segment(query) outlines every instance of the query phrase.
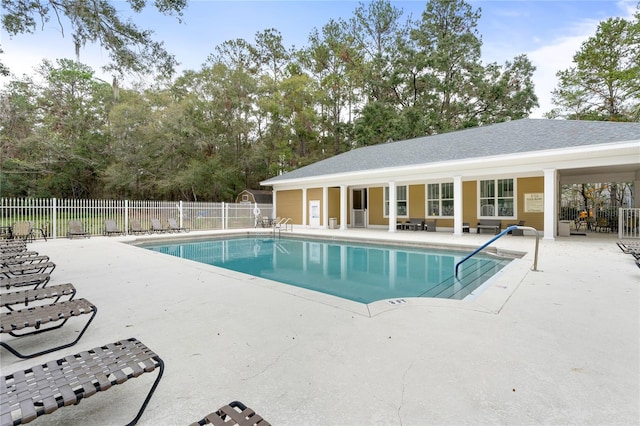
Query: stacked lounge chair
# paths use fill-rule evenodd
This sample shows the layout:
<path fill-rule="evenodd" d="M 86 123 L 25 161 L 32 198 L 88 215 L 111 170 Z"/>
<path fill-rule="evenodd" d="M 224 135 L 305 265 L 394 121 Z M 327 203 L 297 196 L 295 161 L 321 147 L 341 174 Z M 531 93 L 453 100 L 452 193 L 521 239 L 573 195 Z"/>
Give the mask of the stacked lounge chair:
<path fill-rule="evenodd" d="M 36 252 L 27 250 L 26 243 L 24 240 L 9 240 L 0 243 L 0 287 L 7 289 L 11 287 L 30 286 L 37 287 L 41 285 L 46 285 L 50 278 L 50 274 L 55 267 L 55 264 L 49 260 L 48 256 L 43 256 Z"/>
<path fill-rule="evenodd" d="M 157 371 L 157 375 L 140 408 L 128 425 L 135 425 L 141 418 L 163 375 L 164 363 L 160 357 L 136 338 L 130 338 L 52 360 L 42 360 L 36 365 L 27 369 L 0 375 L 0 426 L 23 424 L 63 407 L 80 404 L 81 400 L 99 394 L 108 389 L 149 372 Z M 85 299 L 74 299 L 77 290 L 71 283 L 48 285 L 51 270 L 44 272 L 37 269 L 28 269 L 26 265 L 53 264 L 47 256 L 27 251 L 25 242 L 9 243 L 1 242 L 0 247 L 0 257 L 2 264 L 0 279 L 1 290 L 22 287 L 19 291 L 0 292 L 0 336 L 12 335 L 10 342 L 0 341 L 0 345 L 21 358 L 33 358 L 75 345 L 85 333 L 97 312 L 95 305 Z M 70 318 L 85 315 L 91 315 L 74 341 L 23 356 L 12 344 L 22 337 L 42 333 L 63 327 Z M 234 401 L 209 414 L 193 425 L 212 424 L 270 426 L 267 421 L 239 401 Z M 47 279 L 40 280 L 45 274 Z M 10 269 L 19 266 L 23 268 Z"/>
<path fill-rule="evenodd" d="M 0 286 L 6 288 L 32 286 L 30 289 L 0 293 L 0 305 L 8 311 L 0 313 L 0 335 L 13 337 L 0 341 L 0 345 L 16 356 L 22 358 L 30 358 L 72 346 L 79 341 L 91 323 L 97 312 L 95 305 L 85 299 L 73 299 L 76 292 L 74 287 L 70 283 L 47 287 L 51 272 L 57 267 L 47 256 L 27 251 L 25 241 L 15 243 L 4 243 L 0 250 Z M 71 319 L 85 314 L 90 316 L 79 334 L 70 342 L 61 344 L 28 354 L 24 354 L 14 345 L 24 337 L 35 335 L 61 328 Z M 59 301 L 64 295 L 68 300 Z M 25 305 L 18 309 L 19 304 Z M 54 299 L 51 304 L 49 299 Z"/>

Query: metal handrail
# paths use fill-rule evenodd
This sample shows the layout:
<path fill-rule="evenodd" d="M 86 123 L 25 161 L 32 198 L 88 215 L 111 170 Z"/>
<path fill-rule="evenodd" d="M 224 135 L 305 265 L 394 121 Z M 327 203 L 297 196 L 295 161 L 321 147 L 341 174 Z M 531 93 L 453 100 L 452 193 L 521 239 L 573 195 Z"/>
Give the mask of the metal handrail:
<path fill-rule="evenodd" d="M 455 277 L 458 278 L 458 270 L 460 265 L 467 260 L 504 235 L 512 231 L 517 229 L 522 230 L 530 230 L 535 232 L 536 240 L 535 246 L 534 263 L 532 270 L 537 271 L 538 252 L 539 244 L 539 234 L 537 230 L 532 227 L 512 225 L 508 227 L 490 240 L 475 250 L 460 261 L 455 265 Z"/>

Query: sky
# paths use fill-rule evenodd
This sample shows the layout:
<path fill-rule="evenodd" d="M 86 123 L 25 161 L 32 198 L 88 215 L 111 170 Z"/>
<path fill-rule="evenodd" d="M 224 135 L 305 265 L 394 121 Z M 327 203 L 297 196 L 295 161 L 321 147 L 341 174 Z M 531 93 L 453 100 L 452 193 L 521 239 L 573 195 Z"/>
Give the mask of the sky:
<path fill-rule="evenodd" d="M 556 72 L 571 67 L 573 55 L 580 49 L 581 43 L 595 34 L 598 23 L 611 17 L 632 18 L 639 0 L 466 0 L 475 9 L 482 9 L 477 31 L 482 37 L 482 61 L 486 64 L 493 62 L 503 64 L 521 54 L 526 54 L 536 68 L 534 83 L 540 106 L 532 112 L 531 118 L 539 118 L 552 109 L 551 94 L 557 83 Z M 141 28 L 153 30 L 155 39 L 164 42 L 165 46 L 181 64 L 178 71 L 199 69 L 218 44 L 238 38 L 253 42 L 257 33 L 273 27 L 281 33 L 285 47 L 302 48 L 308 44 L 308 36 L 314 28 L 319 30 L 332 19 L 349 19 L 360 1 L 342 0 L 282 0 L 278 1 L 222 0 L 189 0 L 180 24 L 175 17 L 165 16 L 150 7 L 140 14 L 134 14 L 130 17 Z M 27 34 L 10 37 L 3 30 L 0 34 L 0 44 L 5 53 L 0 58 L 15 76 L 34 75 L 34 70 L 44 59 L 75 58 L 75 50 L 69 31 L 63 34 L 55 22 L 49 22 L 36 34 Z M 97 76 L 108 82 L 113 78 L 99 70 L 108 60 L 106 52 L 98 46 L 87 46 L 80 52 L 80 60 L 94 69 Z M 426 7 L 426 0 L 392 1 L 393 5 L 404 12 L 402 20 L 409 15 L 418 20 Z M 116 8 L 127 11 L 127 2 L 113 1 Z M 6 84 L 9 78 L 0 78 L 0 85 Z"/>

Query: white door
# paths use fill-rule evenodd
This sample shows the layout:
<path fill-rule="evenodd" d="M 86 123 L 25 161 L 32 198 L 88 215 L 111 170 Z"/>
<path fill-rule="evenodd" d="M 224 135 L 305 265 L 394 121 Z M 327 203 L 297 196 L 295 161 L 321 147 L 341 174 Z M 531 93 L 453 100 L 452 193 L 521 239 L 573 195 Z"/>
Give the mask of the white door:
<path fill-rule="evenodd" d="M 309 203 L 310 223 L 309 221 L 310 228 L 320 228 L 320 200 L 310 200 Z"/>

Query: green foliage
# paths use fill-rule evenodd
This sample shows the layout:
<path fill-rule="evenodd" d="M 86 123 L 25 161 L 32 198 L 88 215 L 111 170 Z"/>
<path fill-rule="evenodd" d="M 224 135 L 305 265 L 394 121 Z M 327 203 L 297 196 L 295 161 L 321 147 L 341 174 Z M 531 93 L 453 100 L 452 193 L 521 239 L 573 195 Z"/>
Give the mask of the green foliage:
<path fill-rule="evenodd" d="M 558 72 L 559 84 L 553 92 L 553 103 L 557 107 L 546 115 L 550 117 L 563 117 L 575 119 L 622 121 L 638 121 L 638 111 L 640 107 L 640 12 L 631 20 L 612 18 L 600 23 L 595 34 L 582 44 L 581 48 L 573 57 L 574 67 Z"/>
<path fill-rule="evenodd" d="M 462 0 L 431 0 L 419 21 L 402 20 L 403 12 L 386 0 L 358 4 L 351 20 L 332 20 L 309 35 L 308 45 L 298 50 L 286 47 L 277 28 L 258 32 L 253 40 L 233 39 L 215 47 L 200 69 L 186 71 L 173 80 L 159 78 L 148 88 L 120 88 L 116 79 L 112 85 L 95 79 L 92 69 L 73 60 L 43 61 L 37 80 L 26 77 L 10 82 L 0 94 L 0 154 L 0 196 L 35 196 L 232 201 L 240 190 L 259 187 L 260 181 L 357 147 L 525 117 L 537 103 L 531 79 L 534 68 L 524 54 L 502 65 L 480 63 L 481 40 L 476 28 L 480 13 Z M 35 1 L 19 21 L 16 9 L 7 15 L 14 32 L 31 28 L 33 18 L 54 12 Z M 97 13 L 92 20 L 117 19 L 109 3 L 98 2 L 82 13 Z M 87 16 L 73 26 L 79 36 L 92 41 Z M 179 11 L 184 3 L 170 0 L 156 3 L 162 11 Z M 145 0 L 130 1 L 133 11 L 143 9 Z M 12 7 L 28 7 L 27 3 L 11 0 Z M 70 7 L 71 2 L 62 2 L 55 7 Z"/>
<path fill-rule="evenodd" d="M 112 61 L 106 68 L 121 73 L 130 71 L 144 73 L 156 71 L 164 75 L 172 75 L 177 63 L 172 55 L 165 50 L 162 43 L 152 39 L 152 31 L 140 29 L 119 11 L 113 3 L 107 0 L 86 1 L 82 0 L 2 0 L 2 26 L 9 36 L 25 33 L 34 33 L 42 23 L 47 23 L 52 19 L 59 24 L 61 32 L 65 35 L 65 26 L 70 29 L 78 56 L 81 48 L 88 43 L 98 43 L 108 52 Z M 155 0 L 154 5 L 163 14 L 174 15 L 180 18 L 187 3 L 186 0 Z M 147 4 L 147 0 L 127 0 L 130 10 L 135 13 L 141 12 Z"/>

